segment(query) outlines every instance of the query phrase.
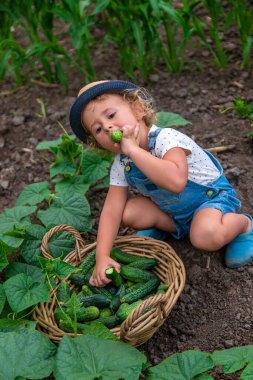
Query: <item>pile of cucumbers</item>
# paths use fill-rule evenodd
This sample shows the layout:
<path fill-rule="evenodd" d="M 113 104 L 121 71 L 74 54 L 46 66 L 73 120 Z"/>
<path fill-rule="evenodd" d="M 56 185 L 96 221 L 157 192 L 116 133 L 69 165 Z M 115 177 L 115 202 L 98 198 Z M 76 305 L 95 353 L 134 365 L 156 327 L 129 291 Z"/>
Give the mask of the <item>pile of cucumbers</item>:
<path fill-rule="evenodd" d="M 96 257 L 95 249 L 87 256 L 79 267 L 77 273 L 72 274 L 69 279 L 75 287 L 71 290 L 69 283 L 66 281 L 62 281 L 58 288 L 57 298 L 59 303 L 54 312 L 55 318 L 62 330 L 66 332 L 74 332 L 74 319 L 76 326 L 75 328 L 78 333 L 82 333 L 86 325 L 92 321 L 98 321 L 110 329 L 120 325 L 141 302 L 146 298 L 154 294 L 165 292 L 168 287 L 166 284 L 161 284 L 160 280 L 151 270 L 159 263 L 158 259 L 129 254 L 118 248 L 113 248 L 110 255 L 113 259 L 121 264 L 121 269 L 119 274 L 114 268 L 107 268 L 106 273 L 107 277 L 111 279 L 111 282 L 102 288 L 97 287 L 90 285 L 89 281 L 95 265 Z M 72 292 L 76 292 L 80 307 L 74 312 L 67 307 Z"/>

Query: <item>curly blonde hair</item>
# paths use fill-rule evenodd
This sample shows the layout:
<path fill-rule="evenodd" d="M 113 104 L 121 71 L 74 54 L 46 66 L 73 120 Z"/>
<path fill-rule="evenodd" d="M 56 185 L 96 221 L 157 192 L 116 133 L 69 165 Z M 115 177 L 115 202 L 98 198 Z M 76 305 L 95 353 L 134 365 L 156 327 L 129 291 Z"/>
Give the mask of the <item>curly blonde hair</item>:
<path fill-rule="evenodd" d="M 95 98 L 91 100 L 91 102 L 96 101 L 101 101 L 105 99 L 107 95 L 113 94 L 117 94 L 122 96 L 124 100 L 132 104 L 136 102 L 140 102 L 143 107 L 144 111 L 144 115 L 143 119 L 147 127 L 151 127 L 151 125 L 155 123 L 157 119 L 156 112 L 154 105 L 154 101 L 150 93 L 144 88 L 140 88 L 132 90 L 125 90 L 121 93 L 115 92 L 110 92 L 100 95 Z M 85 126 L 83 126 L 87 134 L 87 144 L 91 146 L 101 148 L 100 146 Z"/>

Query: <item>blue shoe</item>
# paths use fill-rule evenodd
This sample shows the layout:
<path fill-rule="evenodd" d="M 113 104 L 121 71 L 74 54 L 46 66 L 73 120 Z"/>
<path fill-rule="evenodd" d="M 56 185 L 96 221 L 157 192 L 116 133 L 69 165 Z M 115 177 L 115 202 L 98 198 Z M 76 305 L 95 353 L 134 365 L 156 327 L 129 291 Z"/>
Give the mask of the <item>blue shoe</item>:
<path fill-rule="evenodd" d="M 169 232 L 164 231 L 154 228 L 150 228 L 152 229 L 142 230 L 137 232 L 136 235 L 145 236 L 146 236 L 159 240 L 166 240 L 168 238 L 169 234 Z"/>
<path fill-rule="evenodd" d="M 225 257 L 225 263 L 227 267 L 232 268 L 236 268 L 245 265 L 249 263 L 253 260 L 253 220 L 250 215 L 246 214 L 247 218 L 248 216 L 252 223 L 252 229 L 245 233 L 239 235 L 227 245 Z"/>

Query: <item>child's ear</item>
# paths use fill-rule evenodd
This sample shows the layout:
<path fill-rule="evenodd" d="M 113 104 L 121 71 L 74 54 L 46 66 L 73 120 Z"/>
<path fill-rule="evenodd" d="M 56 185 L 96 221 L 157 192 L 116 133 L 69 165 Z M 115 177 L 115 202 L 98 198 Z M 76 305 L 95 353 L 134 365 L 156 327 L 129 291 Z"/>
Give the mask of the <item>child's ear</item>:
<path fill-rule="evenodd" d="M 135 100 L 132 104 L 132 108 L 135 115 L 138 121 L 141 121 L 145 115 L 145 111 L 143 103 L 138 100 Z"/>

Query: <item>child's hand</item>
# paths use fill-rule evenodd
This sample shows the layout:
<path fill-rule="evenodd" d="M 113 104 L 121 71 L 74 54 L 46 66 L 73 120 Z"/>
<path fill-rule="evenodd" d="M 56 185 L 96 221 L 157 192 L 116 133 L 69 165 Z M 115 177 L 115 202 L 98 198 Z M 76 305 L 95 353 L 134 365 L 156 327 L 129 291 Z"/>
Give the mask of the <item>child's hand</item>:
<path fill-rule="evenodd" d="M 98 287 L 102 287 L 109 283 L 111 280 L 106 277 L 105 270 L 109 267 L 114 267 L 119 273 L 120 271 L 120 264 L 115 261 L 109 257 L 107 257 L 107 258 L 100 262 L 97 260 L 94 270 L 90 279 L 90 285 Z"/>
<path fill-rule="evenodd" d="M 135 147 L 139 146 L 139 124 L 138 124 L 134 126 L 127 125 L 123 126 L 122 130 L 123 134 L 123 137 L 121 141 L 121 148 L 124 154 L 125 153 L 128 157 L 130 154 L 131 150 Z"/>

